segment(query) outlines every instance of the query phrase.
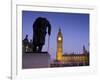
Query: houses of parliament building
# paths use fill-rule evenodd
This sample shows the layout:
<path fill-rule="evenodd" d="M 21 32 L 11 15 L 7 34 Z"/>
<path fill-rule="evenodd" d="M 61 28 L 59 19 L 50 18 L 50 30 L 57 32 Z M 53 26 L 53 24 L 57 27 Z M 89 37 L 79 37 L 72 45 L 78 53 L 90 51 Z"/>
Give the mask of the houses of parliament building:
<path fill-rule="evenodd" d="M 57 65 L 57 64 L 61 63 L 63 67 L 64 66 L 85 66 L 89 65 L 89 53 L 85 48 L 85 46 L 83 46 L 83 53 L 77 54 L 71 53 L 73 54 L 64 53 L 63 55 L 63 36 L 61 30 L 62 29 L 59 29 L 57 37 L 57 47 L 56 58 L 55 62 L 57 62 L 56 67 Z M 54 62 L 54 64 L 55 64 L 55 63 Z M 59 65 L 58 64 L 58 66 L 59 66 Z"/>

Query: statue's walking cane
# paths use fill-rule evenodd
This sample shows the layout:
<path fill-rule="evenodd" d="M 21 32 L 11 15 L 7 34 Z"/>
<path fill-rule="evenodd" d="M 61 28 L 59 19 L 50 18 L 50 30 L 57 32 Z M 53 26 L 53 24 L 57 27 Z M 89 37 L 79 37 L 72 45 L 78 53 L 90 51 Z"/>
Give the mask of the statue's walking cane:
<path fill-rule="evenodd" d="M 48 50 L 47 51 L 49 52 L 50 40 L 50 36 L 48 34 Z"/>

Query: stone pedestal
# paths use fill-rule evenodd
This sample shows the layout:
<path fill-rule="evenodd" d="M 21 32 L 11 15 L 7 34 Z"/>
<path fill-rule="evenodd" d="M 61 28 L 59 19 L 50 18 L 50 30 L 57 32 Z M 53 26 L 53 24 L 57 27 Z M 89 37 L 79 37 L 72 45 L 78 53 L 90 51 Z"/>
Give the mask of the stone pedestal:
<path fill-rule="evenodd" d="M 22 57 L 22 67 L 23 69 L 36 68 L 45 68 L 50 67 L 50 57 L 49 53 L 45 52 L 41 52 L 43 53 L 24 53 Z"/>

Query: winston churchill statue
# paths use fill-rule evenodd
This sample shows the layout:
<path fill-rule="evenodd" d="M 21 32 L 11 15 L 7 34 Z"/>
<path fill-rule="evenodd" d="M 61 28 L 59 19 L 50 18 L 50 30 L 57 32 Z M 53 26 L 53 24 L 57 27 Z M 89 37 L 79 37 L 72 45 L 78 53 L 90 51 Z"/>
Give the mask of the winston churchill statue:
<path fill-rule="evenodd" d="M 45 37 L 47 33 L 50 37 L 51 31 L 51 25 L 49 21 L 45 18 L 41 17 L 38 17 L 33 24 L 33 52 L 42 52 L 43 45 L 45 44 Z"/>

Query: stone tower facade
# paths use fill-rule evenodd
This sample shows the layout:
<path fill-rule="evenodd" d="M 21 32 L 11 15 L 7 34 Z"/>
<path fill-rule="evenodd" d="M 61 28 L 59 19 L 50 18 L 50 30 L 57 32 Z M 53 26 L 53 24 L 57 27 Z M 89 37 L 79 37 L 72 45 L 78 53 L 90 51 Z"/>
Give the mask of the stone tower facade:
<path fill-rule="evenodd" d="M 57 39 L 57 47 L 56 60 L 58 61 L 62 61 L 63 48 L 63 38 L 62 33 L 60 27 L 58 32 Z"/>

